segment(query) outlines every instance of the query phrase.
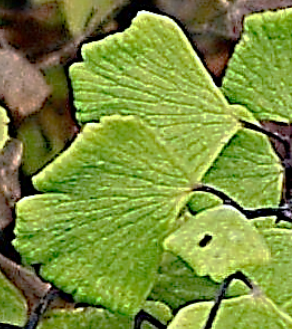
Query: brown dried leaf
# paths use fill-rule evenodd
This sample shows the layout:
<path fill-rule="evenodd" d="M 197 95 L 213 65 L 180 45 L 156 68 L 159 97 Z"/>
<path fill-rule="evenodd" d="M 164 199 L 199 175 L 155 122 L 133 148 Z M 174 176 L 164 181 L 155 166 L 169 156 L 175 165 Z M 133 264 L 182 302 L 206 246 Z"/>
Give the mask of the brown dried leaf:
<path fill-rule="evenodd" d="M 19 168 L 21 164 L 22 152 L 22 143 L 15 139 L 11 139 L 7 141 L 0 155 L 0 230 L 2 230 L 8 226 L 13 220 L 12 215 L 12 210 L 16 201 L 20 199 L 21 195 L 20 183 L 18 178 L 18 174 Z"/>
<path fill-rule="evenodd" d="M 16 52 L 11 50 L 0 50 L 0 73 L 1 77 L 0 82 L 0 94 L 11 111 L 13 116 L 19 116 L 24 117 L 40 109 L 44 102 L 51 92 L 51 88 L 47 85 L 41 72 L 34 67 L 35 66 Z"/>

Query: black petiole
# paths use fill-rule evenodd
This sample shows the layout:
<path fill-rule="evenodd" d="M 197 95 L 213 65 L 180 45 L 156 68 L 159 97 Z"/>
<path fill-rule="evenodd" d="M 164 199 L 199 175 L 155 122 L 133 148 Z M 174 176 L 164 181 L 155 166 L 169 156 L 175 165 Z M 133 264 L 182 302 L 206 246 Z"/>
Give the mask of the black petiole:
<path fill-rule="evenodd" d="M 272 216 L 276 216 L 277 218 L 276 222 L 285 221 L 292 222 L 292 211 L 289 206 L 290 205 L 285 205 L 281 207 L 277 208 L 268 208 L 250 209 L 246 209 L 241 206 L 234 200 L 225 193 L 210 186 L 201 184 L 203 185 L 197 185 L 192 191 L 201 191 L 210 193 L 220 198 L 223 202 L 223 204 L 232 206 L 243 214 L 244 214 L 247 219 L 252 219 L 262 217 Z M 188 210 L 192 213 L 190 209 Z"/>
<path fill-rule="evenodd" d="M 243 273 L 239 271 L 227 277 L 223 282 L 221 286 L 215 299 L 215 303 L 212 308 L 209 314 L 209 316 L 205 325 L 203 329 L 211 329 L 219 308 L 226 294 L 228 288 L 232 281 L 236 279 L 239 280 L 243 281 L 249 288 L 253 290 L 257 288 L 248 277 L 243 274 Z"/>

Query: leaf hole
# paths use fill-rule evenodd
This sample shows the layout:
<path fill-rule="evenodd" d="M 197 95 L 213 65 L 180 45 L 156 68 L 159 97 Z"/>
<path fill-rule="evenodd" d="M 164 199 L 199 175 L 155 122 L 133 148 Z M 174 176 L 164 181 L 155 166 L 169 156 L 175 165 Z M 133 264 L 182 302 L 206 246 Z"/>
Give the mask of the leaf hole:
<path fill-rule="evenodd" d="M 201 247 L 204 247 L 208 245 L 212 239 L 212 236 L 208 234 L 205 234 L 204 238 L 200 241 L 198 245 Z"/>

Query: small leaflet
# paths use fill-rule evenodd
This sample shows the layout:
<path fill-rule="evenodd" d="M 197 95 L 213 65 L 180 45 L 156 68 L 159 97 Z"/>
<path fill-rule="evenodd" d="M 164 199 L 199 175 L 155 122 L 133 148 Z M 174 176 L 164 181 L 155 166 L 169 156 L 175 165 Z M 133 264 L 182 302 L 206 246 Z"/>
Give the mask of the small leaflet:
<path fill-rule="evenodd" d="M 274 121 L 290 123 L 292 120 L 292 111 L 290 110 L 292 101 L 292 86 L 290 82 L 292 78 L 292 59 L 291 55 L 292 43 L 291 27 L 292 21 L 292 8 L 282 10 L 254 14 L 246 17 L 244 24 L 244 31 L 240 41 L 237 45 L 228 65 L 221 89 L 227 97 L 231 103 L 235 103 L 245 105 L 254 115 L 256 119 L 261 120 Z"/>
<path fill-rule="evenodd" d="M 242 270 L 248 265 L 252 264 L 265 265 L 269 262 L 270 258 L 269 250 L 260 234 L 248 220 L 238 211 L 232 207 L 228 206 L 219 206 L 199 213 L 198 215 L 190 217 L 185 224 L 165 239 L 164 244 L 164 248 L 171 251 L 184 259 L 195 271 L 200 276 L 209 276 L 215 281 L 221 282 L 225 278 L 238 270 Z"/>

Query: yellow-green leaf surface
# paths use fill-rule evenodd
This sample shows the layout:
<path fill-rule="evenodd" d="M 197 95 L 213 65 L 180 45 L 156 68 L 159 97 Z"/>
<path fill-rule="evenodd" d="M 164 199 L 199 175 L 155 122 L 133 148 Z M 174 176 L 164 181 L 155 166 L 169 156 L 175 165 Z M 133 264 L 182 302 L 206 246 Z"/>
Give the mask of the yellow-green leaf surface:
<path fill-rule="evenodd" d="M 250 208 L 273 207 L 278 207 L 281 199 L 283 180 L 283 168 L 279 158 L 275 153 L 267 137 L 259 133 L 245 129 L 238 132 L 224 148 L 224 149 L 203 178 L 203 182 L 225 192 L 243 207 Z"/>
<path fill-rule="evenodd" d="M 27 264 L 39 263 L 43 265 L 40 272 L 43 277 L 74 296 L 76 300 L 96 305 L 100 304 L 114 311 L 129 315 L 137 313 L 153 286 L 161 255 L 161 240 L 176 228 L 176 218 L 188 199 L 191 185 L 189 175 L 179 160 L 166 147 L 154 131 L 137 118 L 129 117 L 115 116 L 103 118 L 101 124 L 87 124 L 68 150 L 32 179 L 35 187 L 46 194 L 23 198 L 17 205 L 16 236 L 14 244 Z"/>
<path fill-rule="evenodd" d="M 16 325 L 23 326 L 26 321 L 27 307 L 25 299 L 12 283 L 0 272 L 0 322 L 5 323 Z"/>
<path fill-rule="evenodd" d="M 181 258 L 169 252 L 164 252 L 158 271 L 157 279 L 149 298 L 163 302 L 168 305 L 173 309 L 175 309 L 191 301 L 200 300 L 213 300 L 219 288 L 219 284 L 206 277 L 201 277 L 197 276 L 192 268 Z"/>
<path fill-rule="evenodd" d="M 238 297 L 223 301 L 222 305 L 219 309 L 214 323 L 212 329 L 292 329 L 292 319 L 280 309 L 268 298 L 261 294 L 254 294 L 254 295 Z M 212 302 L 205 302 L 191 305 L 181 309 L 168 327 L 168 329 L 203 329 L 213 304 Z"/>
<path fill-rule="evenodd" d="M 244 105 L 252 112 L 257 119 L 284 122 L 291 122 L 292 118 L 291 104 L 292 100 L 292 87 L 291 83 L 292 75 L 292 59 L 291 55 L 292 43 L 291 27 L 292 21 L 292 9 L 286 9 L 273 12 L 269 12 L 255 14 L 247 17 L 244 24 L 244 31 L 241 40 L 237 45 L 231 59 L 228 64 L 228 68 L 223 83 L 223 91 L 231 102 Z"/>
<path fill-rule="evenodd" d="M 237 117 L 243 115 L 244 109 L 229 105 L 221 92 L 216 86 L 189 42 L 183 32 L 174 21 L 167 17 L 143 11 L 139 13 L 128 29 L 121 33 L 117 33 L 99 41 L 86 44 L 82 47 L 82 55 L 84 62 L 74 64 L 70 67 L 70 71 L 78 120 L 82 123 L 99 120 L 104 115 L 118 114 L 139 116 L 151 126 L 159 128 L 160 135 L 173 146 L 177 157 L 187 164 L 192 172 L 197 174 L 204 173 L 224 146 L 240 127 Z"/>
<path fill-rule="evenodd" d="M 166 238 L 164 242 L 164 247 L 169 250 L 177 254 L 190 264 L 199 276 L 204 276 L 209 275 L 214 281 L 221 281 L 229 275 L 251 264 L 267 265 L 270 257 L 269 251 L 261 235 L 254 227 L 242 214 L 232 207 L 228 206 L 219 206 L 199 213 L 198 215 L 192 217 L 182 226 L 176 231 Z"/>
<path fill-rule="evenodd" d="M 111 313 L 107 310 L 99 308 L 92 308 L 88 307 L 86 308 L 79 308 L 72 310 L 67 309 L 59 310 L 54 310 L 44 316 L 37 329 L 77 329 L 81 328 L 86 329 L 133 329 L 134 325 L 134 319 L 124 316 Z M 166 323 L 172 318 L 172 313 L 168 306 L 160 302 L 146 301 L 144 309 L 150 314 L 160 320 L 161 322 Z M 145 322 L 143 325 L 143 329 L 154 329 L 155 327 L 150 324 Z"/>
<path fill-rule="evenodd" d="M 244 273 L 260 287 L 262 291 L 278 305 L 281 306 L 292 299 L 292 274 L 291 270 L 292 264 L 291 250 L 292 248 L 292 231 L 289 229 L 275 229 L 270 229 L 258 230 L 263 237 L 265 242 L 269 248 L 271 253 L 271 261 L 264 266 L 256 265 L 252 266 L 248 266 L 244 269 Z M 231 294 L 236 292 L 236 287 L 234 283 L 234 286 L 230 288 Z"/>
<path fill-rule="evenodd" d="M 292 299 L 290 300 L 281 306 L 281 307 L 283 310 L 285 312 L 290 315 L 291 318 L 292 315 Z"/>
<path fill-rule="evenodd" d="M 1 150 L 8 139 L 9 138 L 8 133 L 8 126 L 9 120 L 7 116 L 7 114 L 4 108 L 0 106 L 0 150 Z"/>

